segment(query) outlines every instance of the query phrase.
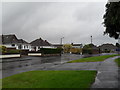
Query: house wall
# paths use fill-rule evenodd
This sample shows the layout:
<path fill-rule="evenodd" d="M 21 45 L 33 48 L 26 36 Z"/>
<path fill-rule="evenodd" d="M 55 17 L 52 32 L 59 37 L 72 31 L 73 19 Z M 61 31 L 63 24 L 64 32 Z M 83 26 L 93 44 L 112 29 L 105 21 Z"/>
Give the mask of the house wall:
<path fill-rule="evenodd" d="M 80 48 L 80 46 L 71 46 L 74 48 Z"/>
<path fill-rule="evenodd" d="M 20 49 L 27 50 L 31 51 L 31 45 L 27 44 L 22 45 L 22 48 Z M 16 46 L 12 46 L 12 44 L 4 44 L 4 46 L 6 46 L 8 48 L 14 48 L 19 49 L 18 46 L 20 45 L 16 44 L 14 45 Z"/>
<path fill-rule="evenodd" d="M 31 51 L 32 49 L 31 50 L 31 45 L 29 44 L 23 44 L 22 47 L 23 50 L 27 50 Z"/>
<path fill-rule="evenodd" d="M 15 44 L 15 46 L 12 46 L 12 44 L 2 44 L 8 48 L 14 48 L 18 49 L 18 45 Z"/>
<path fill-rule="evenodd" d="M 31 51 L 37 51 L 41 49 L 39 48 L 58 48 L 54 46 L 31 46 Z"/>
<path fill-rule="evenodd" d="M 55 48 L 57 47 L 51 46 L 43 46 L 43 48 Z"/>

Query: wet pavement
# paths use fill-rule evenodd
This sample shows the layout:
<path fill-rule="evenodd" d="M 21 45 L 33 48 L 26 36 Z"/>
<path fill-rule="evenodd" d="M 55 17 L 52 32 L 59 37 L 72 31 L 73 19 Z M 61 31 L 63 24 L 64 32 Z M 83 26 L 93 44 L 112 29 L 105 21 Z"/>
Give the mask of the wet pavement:
<path fill-rule="evenodd" d="M 118 67 L 114 61 L 116 58 L 120 57 L 120 56 L 116 56 L 116 57 L 109 58 L 104 61 L 98 66 L 98 71 L 97 69 L 98 72 L 96 77 L 95 82 L 92 86 L 92 88 L 119 88 L 118 81 L 119 83 L 119 81 L 118 77 L 119 79 L 120 77 L 118 73 L 119 68 Z"/>

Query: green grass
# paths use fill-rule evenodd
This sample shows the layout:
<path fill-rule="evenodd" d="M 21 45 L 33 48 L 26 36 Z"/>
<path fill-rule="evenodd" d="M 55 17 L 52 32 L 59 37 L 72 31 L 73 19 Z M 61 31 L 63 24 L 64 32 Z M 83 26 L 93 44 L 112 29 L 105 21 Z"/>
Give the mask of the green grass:
<path fill-rule="evenodd" d="M 2 86 L 2 79 L 0 79 L 0 90 L 1 90 Z"/>
<path fill-rule="evenodd" d="M 94 71 L 87 71 L 81 70 L 83 71 L 32 71 L 26 72 L 19 74 L 14 75 L 9 77 L 3 78 L 3 88 L 90 88 L 90 87 L 94 81 L 95 79 L 96 73 L 98 72 Z"/>
<path fill-rule="evenodd" d="M 120 58 L 116 58 L 118 59 L 115 59 L 115 61 L 120 68 Z"/>
<path fill-rule="evenodd" d="M 73 63 L 86 62 L 94 62 L 103 61 L 108 58 L 113 57 L 118 55 L 105 55 L 103 56 L 97 56 L 85 58 L 80 59 L 67 62 L 69 63 Z"/>

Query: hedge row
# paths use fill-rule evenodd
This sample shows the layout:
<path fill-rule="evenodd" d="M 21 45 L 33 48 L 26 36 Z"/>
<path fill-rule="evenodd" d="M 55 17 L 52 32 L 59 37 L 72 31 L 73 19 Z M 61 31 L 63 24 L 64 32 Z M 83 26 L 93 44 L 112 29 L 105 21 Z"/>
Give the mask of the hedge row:
<path fill-rule="evenodd" d="M 20 54 L 20 50 L 19 50 L 9 49 L 11 50 L 6 50 L 6 53 L 2 53 L 5 54 Z"/>
<path fill-rule="evenodd" d="M 60 54 L 62 50 L 61 48 L 54 49 L 50 48 L 41 48 L 40 51 L 41 53 L 46 54 Z"/>

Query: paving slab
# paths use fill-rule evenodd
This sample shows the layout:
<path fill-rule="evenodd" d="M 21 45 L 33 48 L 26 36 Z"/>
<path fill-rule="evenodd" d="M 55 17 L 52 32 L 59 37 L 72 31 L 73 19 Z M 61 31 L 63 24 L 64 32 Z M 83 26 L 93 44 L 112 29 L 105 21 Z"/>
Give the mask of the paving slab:
<path fill-rule="evenodd" d="M 116 57 L 109 58 L 104 61 L 98 66 L 98 71 L 97 69 L 98 72 L 94 83 L 91 88 L 91 90 L 95 88 L 119 88 L 118 85 L 118 80 L 119 76 L 118 71 L 118 67 L 114 60 L 119 57 L 120 57 L 120 56 L 116 56 Z"/>

